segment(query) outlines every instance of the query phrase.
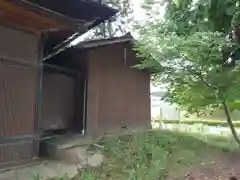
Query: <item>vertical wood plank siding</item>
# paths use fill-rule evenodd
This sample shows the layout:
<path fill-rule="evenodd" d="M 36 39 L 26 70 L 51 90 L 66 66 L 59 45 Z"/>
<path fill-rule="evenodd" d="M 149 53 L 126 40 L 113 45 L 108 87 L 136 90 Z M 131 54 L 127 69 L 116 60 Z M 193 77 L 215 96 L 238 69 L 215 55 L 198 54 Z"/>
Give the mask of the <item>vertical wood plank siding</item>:
<path fill-rule="evenodd" d="M 36 154 L 36 149 L 34 143 L 35 116 L 36 100 L 36 81 L 39 68 L 37 66 L 39 62 L 38 47 L 38 37 L 32 34 L 1 26 L 0 27 L 0 142 L 6 142 L 4 143 L 0 143 L 0 168 L 4 168 L 10 165 L 17 165 L 26 160 L 31 160 Z M 30 136 L 33 138 L 23 139 L 26 135 Z"/>
<path fill-rule="evenodd" d="M 150 124 L 150 78 L 149 73 L 132 68 L 138 61 L 130 43 L 121 43 L 109 45 L 86 50 L 88 51 L 88 91 L 87 114 L 87 132 L 90 133 L 115 132 L 124 126 L 131 128 L 145 127 L 146 129 Z"/>

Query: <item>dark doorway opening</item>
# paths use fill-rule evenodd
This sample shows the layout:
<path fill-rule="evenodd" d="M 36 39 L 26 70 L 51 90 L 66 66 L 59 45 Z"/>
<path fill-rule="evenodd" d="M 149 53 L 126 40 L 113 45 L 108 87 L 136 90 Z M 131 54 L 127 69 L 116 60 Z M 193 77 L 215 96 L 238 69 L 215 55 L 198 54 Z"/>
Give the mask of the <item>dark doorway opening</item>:
<path fill-rule="evenodd" d="M 45 137 L 73 133 L 84 134 L 86 127 L 86 99 L 87 95 L 86 90 L 86 63 L 80 62 L 75 58 L 73 49 L 69 49 L 47 60 L 43 64 L 42 91 L 42 107 L 41 130 Z"/>

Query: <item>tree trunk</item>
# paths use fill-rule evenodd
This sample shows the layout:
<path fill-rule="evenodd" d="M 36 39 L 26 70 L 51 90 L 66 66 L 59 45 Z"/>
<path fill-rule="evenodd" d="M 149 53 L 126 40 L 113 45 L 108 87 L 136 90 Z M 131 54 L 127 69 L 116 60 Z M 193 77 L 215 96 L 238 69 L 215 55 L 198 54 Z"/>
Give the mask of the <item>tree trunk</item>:
<path fill-rule="evenodd" d="M 231 117 L 228 107 L 226 102 L 225 101 L 222 103 L 223 107 L 227 120 L 228 123 L 231 130 L 232 134 L 233 135 L 235 140 L 239 147 L 240 147 L 240 141 L 239 139 L 233 123 Z"/>

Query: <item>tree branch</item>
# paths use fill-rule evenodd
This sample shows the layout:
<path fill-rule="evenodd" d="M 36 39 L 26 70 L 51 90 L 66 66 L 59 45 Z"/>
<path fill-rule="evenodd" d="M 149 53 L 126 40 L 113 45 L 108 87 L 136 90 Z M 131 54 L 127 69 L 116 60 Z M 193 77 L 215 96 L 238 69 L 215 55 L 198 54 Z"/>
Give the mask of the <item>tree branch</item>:
<path fill-rule="evenodd" d="M 196 76 L 198 77 L 196 78 L 198 78 L 208 87 L 212 89 L 216 90 L 219 89 L 211 85 L 206 81 L 204 79 L 202 74 L 198 72 L 193 70 L 190 68 L 186 67 L 186 70 L 190 73 Z"/>

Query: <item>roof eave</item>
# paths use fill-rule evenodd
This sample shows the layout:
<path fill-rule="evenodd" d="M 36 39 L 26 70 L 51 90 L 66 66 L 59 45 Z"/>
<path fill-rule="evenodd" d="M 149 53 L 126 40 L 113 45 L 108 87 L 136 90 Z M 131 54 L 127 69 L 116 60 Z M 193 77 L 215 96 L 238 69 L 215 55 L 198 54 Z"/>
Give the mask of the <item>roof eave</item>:
<path fill-rule="evenodd" d="M 61 29 L 58 27 L 53 27 L 49 29 L 45 30 L 43 30 L 43 32 L 50 31 L 69 30 L 80 31 L 85 31 L 88 27 L 95 23 L 96 22 L 87 22 L 83 20 L 80 20 L 69 17 L 54 11 L 47 9 L 36 4 L 28 1 L 26 0 L 12 0 L 10 1 L 24 8 L 33 12 L 35 12 L 46 17 L 53 18 L 65 25 L 66 26 L 61 28 Z"/>
<path fill-rule="evenodd" d="M 73 48 L 79 49 L 83 49 L 99 47 L 108 45 L 122 43 L 126 42 L 130 42 L 134 41 L 134 40 L 133 36 L 129 33 L 125 35 L 124 36 L 111 38 L 105 39 L 99 39 L 95 40 L 85 41 L 81 43 L 80 43 L 76 46 Z"/>

